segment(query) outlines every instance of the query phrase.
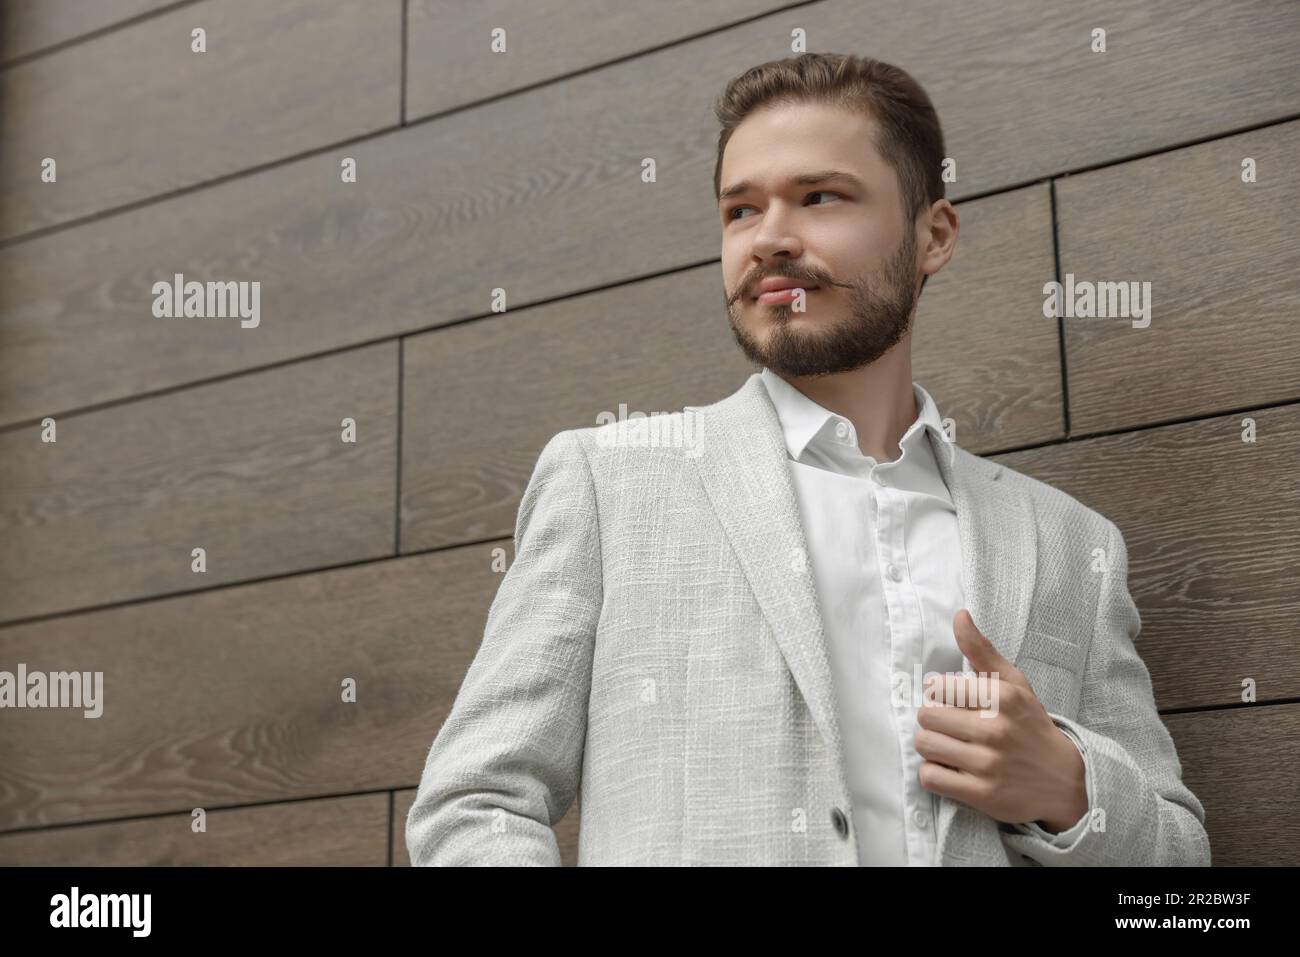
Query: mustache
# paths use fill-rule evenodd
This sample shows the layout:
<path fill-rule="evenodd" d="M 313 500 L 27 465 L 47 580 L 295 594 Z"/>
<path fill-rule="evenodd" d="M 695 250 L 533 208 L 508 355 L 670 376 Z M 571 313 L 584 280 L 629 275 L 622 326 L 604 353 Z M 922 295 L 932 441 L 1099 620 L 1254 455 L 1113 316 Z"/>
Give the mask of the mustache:
<path fill-rule="evenodd" d="M 846 282 L 840 282 L 830 278 L 826 278 L 784 270 L 777 270 L 753 274 L 739 284 L 735 293 L 731 296 L 729 301 L 733 304 L 744 296 L 752 298 L 755 294 L 755 287 L 763 280 L 770 277 L 779 277 L 804 282 L 811 286 L 826 287 L 838 286 L 847 288 L 851 285 Z"/>

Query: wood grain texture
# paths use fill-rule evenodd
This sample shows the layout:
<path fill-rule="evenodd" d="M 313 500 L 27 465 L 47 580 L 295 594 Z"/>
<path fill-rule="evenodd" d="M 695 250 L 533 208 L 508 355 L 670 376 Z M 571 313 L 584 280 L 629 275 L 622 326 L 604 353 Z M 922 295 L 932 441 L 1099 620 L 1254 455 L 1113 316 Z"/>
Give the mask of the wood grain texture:
<path fill-rule="evenodd" d="M 85 867 L 116 866 L 386 866 L 389 819 L 388 793 L 384 792 L 206 812 L 206 832 L 194 833 L 191 813 L 37 830 L 0 836 L 0 866 Z"/>
<path fill-rule="evenodd" d="M 792 31 L 804 30 L 810 52 L 860 52 L 903 66 L 927 87 L 944 123 L 950 155 L 958 159 L 957 195 L 986 191 L 1224 131 L 1224 116 L 1233 116 L 1233 126 L 1278 119 L 1300 110 L 1300 77 L 1293 68 L 1295 40 L 1300 34 L 1300 9 L 1285 0 L 1253 0 L 1228 7 L 1210 0 L 1159 0 L 1136 6 L 1121 0 L 1045 5 L 1035 0 L 998 0 L 992 3 L 955 4 L 942 0 L 833 0 L 802 5 L 617 65 L 604 81 L 630 119 L 641 112 L 627 94 L 649 107 L 668 104 L 662 111 L 707 143 L 717 141 L 700 90 L 716 96 L 729 78 L 758 63 L 791 55 Z M 603 23 L 555 17 L 554 46 L 598 47 L 608 42 Z M 466 42 L 476 75 L 494 70 L 472 52 L 484 25 L 471 19 Z M 1092 30 L 1100 26 L 1108 32 L 1106 53 L 1092 53 Z M 413 106 L 421 97 L 412 71 L 409 95 Z M 474 81 L 457 77 L 446 81 L 452 89 Z M 586 51 L 548 56 L 597 57 Z M 502 61 L 495 71 L 523 70 Z M 457 27 L 443 20 L 443 29 L 457 35 Z M 546 23 L 534 13 L 525 25 Z M 689 113 L 679 104 L 700 104 Z M 612 128 L 603 122 L 592 133 Z"/>
<path fill-rule="evenodd" d="M 417 792 L 415 788 L 395 791 L 395 810 L 393 824 L 393 866 L 411 867 L 410 858 L 405 839 L 405 821 Z M 576 866 L 578 857 L 578 838 L 580 823 L 579 800 L 573 803 L 563 818 L 553 826 L 560 852 L 562 866 Z"/>
<path fill-rule="evenodd" d="M 93 719 L 71 709 L 6 709 L 0 728 L 0 830 L 209 808 L 412 786 L 419 780 L 426 756 L 482 640 L 489 608 L 503 574 L 493 570 L 494 549 L 503 549 L 507 565 L 514 548 L 506 541 L 220 589 L 0 629 L 0 668 L 7 670 L 103 672 L 103 714 Z M 342 682 L 355 679 L 356 702 L 342 701 Z"/>
<path fill-rule="evenodd" d="M 1300 185 L 1293 173 L 1295 156 L 1300 155 L 1300 121 L 1227 138 L 1066 179 L 1058 185 L 1062 275 L 1073 272 L 1075 280 L 1149 282 L 1152 302 L 1149 327 L 1139 328 L 1128 318 L 1065 318 L 1072 432 L 1085 432 L 1134 427 L 1177 418 L 1300 398 L 1300 252 L 1290 215 L 1300 202 Z M 1258 182 L 1242 183 L 1242 160 L 1250 156 L 1258 163 Z"/>
<path fill-rule="evenodd" d="M 513 534 L 520 497 L 546 440 L 562 429 L 595 426 L 601 414 L 670 412 L 715 401 L 735 391 L 753 370 L 734 341 L 725 313 L 720 265 L 710 265 L 409 337 L 404 346 L 402 551 L 406 552 Z M 1050 201 L 1045 185 L 961 205 L 961 252 L 925 291 L 916 324 L 915 375 L 935 396 L 941 415 L 954 418 L 958 443 L 977 451 L 1061 435 L 1059 348 L 1056 323 L 1042 318 L 1038 290 L 1052 271 Z"/>
<path fill-rule="evenodd" d="M 312 157 L 0 250 L 0 425 L 382 336 L 425 329 L 489 312 L 493 288 L 504 288 L 514 308 L 716 259 L 719 229 L 712 184 L 716 129 L 708 106 L 727 80 L 750 65 L 788 52 L 790 29 L 804 27 L 817 46 L 885 53 L 932 87 L 959 170 L 954 199 L 1222 131 L 1226 114 L 1236 123 L 1261 122 L 1300 107 L 1300 82 L 1284 35 L 1300 18 L 1300 7 L 1257 0 L 1254 16 L 1213 4 L 1161 2 L 1135 8 L 1117 1 L 1045 12 L 1035 0 L 956 7 L 927 3 L 879 6 L 881 17 L 864 16 L 859 4 L 819 2 L 349 146 L 359 165 L 359 183 L 339 183 L 341 152 Z M 260 278 L 273 316 L 254 355 L 221 341 L 204 350 L 175 350 L 145 318 L 149 283 L 177 271 L 203 278 Z M 1088 53 L 1088 29 L 1100 20 L 1112 25 L 1113 56 Z M 642 183 L 641 160 L 657 160 L 657 182 Z"/>
<path fill-rule="evenodd" d="M 654 3 L 611 4 L 608 0 L 566 0 L 524 4 L 513 0 L 480 0 L 470 6 L 461 0 L 410 0 L 408 16 L 407 121 L 549 80 L 791 5 L 789 0 L 714 0 L 704 5 L 695 0 L 658 0 Z M 507 50 L 499 53 L 492 50 L 494 31 L 503 30 Z"/>
<path fill-rule="evenodd" d="M 961 197 L 1223 133 L 1226 129 L 1281 119 L 1300 111 L 1300 72 L 1293 69 L 1296 38 L 1300 35 L 1300 6 L 1285 0 L 1252 0 L 1227 7 L 1213 0 L 1157 0 L 1140 4 L 1111 0 L 1050 4 L 1027 0 L 955 5 L 942 0 L 837 0 L 781 13 L 756 23 L 761 39 L 746 50 L 745 64 L 787 54 L 791 28 L 806 26 L 812 50 L 863 53 L 900 65 L 926 86 L 944 126 L 947 153 L 957 161 L 958 180 L 949 193 Z M 1092 30 L 1106 29 L 1107 52 L 1092 53 Z"/>
<path fill-rule="evenodd" d="M 1300 761 L 1300 705 L 1290 704 L 1173 715 L 1165 719 L 1183 767 L 1183 780 L 1203 804 L 1206 814 L 1206 829 L 1210 838 L 1212 866 L 1294 866 L 1300 858 L 1300 789 L 1294 769 Z"/>
<path fill-rule="evenodd" d="M 1143 620 L 1137 648 L 1151 671 L 1156 703 L 1163 709 L 1240 703 L 1243 678 L 1257 681 L 1260 701 L 1300 697 L 1300 657 L 1295 654 L 1296 621 L 1300 618 L 1295 559 L 1300 552 L 1300 404 L 1252 412 L 1258 432 L 1255 444 L 1242 442 L 1243 416 L 1226 416 L 997 456 L 997 460 L 1078 498 L 1116 523 L 1125 537 L 1129 558 L 1129 588 Z"/>
<path fill-rule="evenodd" d="M 45 443 L 38 425 L 0 434 L 0 612 L 8 620 L 194 589 L 392 554 L 396 503 L 397 343 L 386 343 L 78 415 L 56 418 L 57 442 Z M 222 324 L 230 338 L 254 336 L 258 329 L 240 330 L 237 319 L 153 321 Z M 192 548 L 206 549 L 207 572 L 191 571 Z M 342 441 L 342 420 L 348 416 L 357 422 L 357 442 Z"/>
<path fill-rule="evenodd" d="M 913 336 L 913 377 L 932 394 L 942 417 L 954 419 L 956 443 L 978 454 L 1063 436 L 1059 333 L 1056 322 L 1042 318 L 1040 288 L 1054 274 L 1050 189 L 1045 183 L 1028 188 L 956 205 L 961 225 L 952 261 L 927 283 L 920 298 Z"/>
<path fill-rule="evenodd" d="M 734 341 L 723 306 L 720 268 L 714 264 L 540 307 L 530 308 L 409 338 L 404 345 L 402 548 L 403 552 L 513 534 L 520 499 L 543 446 L 558 430 L 596 426 L 602 413 L 661 412 L 710 403 L 734 391 L 753 370 Z"/>
<path fill-rule="evenodd" d="M 16 709 L 0 720 L 0 863 L 387 864 L 408 864 L 403 826 L 425 758 L 479 646 L 524 487 L 549 436 L 620 408 L 664 412 L 725 397 L 753 370 L 732 341 L 721 302 L 711 101 L 745 67 L 789 54 L 792 30 L 806 30 L 810 49 L 869 53 L 906 67 L 929 89 L 944 123 L 964 232 L 954 262 L 926 287 L 916 328 L 915 373 L 975 453 L 1053 439 L 1063 434 L 1057 330 L 1040 312 L 1053 256 L 1047 176 L 1128 160 L 1057 182 L 1062 273 L 1154 280 L 1158 310 L 1148 331 L 1067 326 L 1073 432 L 1133 428 L 1184 415 L 1203 419 L 997 457 L 1099 509 L 1124 530 L 1143 629 L 1138 642 L 1162 710 L 1237 705 L 1247 677 L 1266 703 L 1300 698 L 1295 555 L 1300 554 L 1300 425 L 1297 254 L 1289 222 L 1300 113 L 1300 5 L 1280 0 L 968 4 L 931 0 L 822 0 L 716 30 L 776 4 L 771 0 L 613 7 L 582 0 L 546 8 L 411 0 L 406 91 L 400 89 L 401 2 L 202 0 L 0 71 L 0 240 L 91 215 L 92 220 L 0 247 L 0 427 L 0 479 L 0 622 L 124 601 L 117 607 L 0 627 L 0 669 L 104 671 L 106 712 Z M 1188 785 L 1205 804 L 1216 864 L 1293 863 L 1300 848 L 1294 766 L 1300 705 L 1287 703 L 1169 715 Z M 180 271 L 189 279 L 262 281 L 262 326 L 152 318 L 150 285 Z M 112 0 L 73 11 L 53 0 L 49 22 L 15 33 L 29 51 L 150 8 L 159 0 Z M 450 114 L 310 157 L 295 155 L 394 125 L 403 93 L 411 116 Z M 578 804 L 555 826 L 564 864 L 577 863 Z M 404 334 L 401 499 L 396 499 L 398 342 Z M 195 587 L 187 556 L 196 543 L 209 549 L 203 591 L 158 598 Z M 486 56 L 487 28 L 510 29 L 512 56 Z M 1240 407 L 1257 405 L 1258 443 L 1242 444 Z M 233 178 L 125 210 L 94 215 L 232 174 Z M 59 444 L 39 443 L 41 416 L 58 417 Z M 191 834 L 188 809 L 209 808 L 209 834 Z M 360 420 L 358 445 L 338 442 L 342 416 Z M 189 53 L 190 27 L 208 28 L 209 54 Z M 59 184 L 38 182 L 43 156 L 59 158 Z M 1259 183 L 1240 184 L 1242 156 L 1259 160 Z M 1223 139 L 1144 159 L 1132 157 L 1216 135 Z M 357 159 L 359 183 L 340 182 L 342 158 Z M 489 314 L 494 289 L 506 290 L 510 313 Z M 392 559 L 396 518 L 403 550 L 444 549 Z M 1107 53 L 1088 49 L 1095 26 L 1107 29 Z M 644 158 L 657 161 L 657 182 L 640 181 Z M 357 702 L 339 696 L 346 678 L 357 680 Z"/>
<path fill-rule="evenodd" d="M 172 11 L 0 72 L 0 210 L 0 238 L 9 238 L 398 124 L 400 102 L 400 0 L 371 0 L 362 4 L 336 0 L 209 0 Z M 207 31 L 207 53 L 191 52 L 191 30 L 200 26 Z M 58 182 L 41 182 L 42 162 L 47 156 L 57 160 Z"/>
<path fill-rule="evenodd" d="M 0 64 L 123 22 L 174 3 L 175 0 L 62 0 L 5 0 L 0 6 Z"/>

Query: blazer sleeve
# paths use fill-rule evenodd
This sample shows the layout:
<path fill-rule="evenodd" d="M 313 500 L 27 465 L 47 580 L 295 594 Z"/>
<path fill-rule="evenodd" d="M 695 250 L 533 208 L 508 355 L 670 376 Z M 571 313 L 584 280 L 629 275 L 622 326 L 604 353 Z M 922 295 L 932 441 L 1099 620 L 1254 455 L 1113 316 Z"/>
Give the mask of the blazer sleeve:
<path fill-rule="evenodd" d="M 1182 769 L 1173 742 L 1158 713 L 1148 670 L 1135 648 L 1141 619 L 1127 586 L 1127 549 L 1121 532 L 1108 520 L 1108 561 L 1101 586 L 1095 630 L 1086 665 L 1077 721 L 1054 714 L 1054 720 L 1077 736 L 1085 762 L 1090 823 L 1076 833 L 1072 842 L 1063 847 L 1032 833 L 1003 833 L 1008 846 L 1043 865 L 1210 866 L 1211 856 L 1203 806 L 1181 780 Z"/>
<path fill-rule="evenodd" d="M 429 751 L 416 797 L 406 819 L 405 836 L 413 865 L 560 865 L 560 855 L 552 825 L 566 813 L 578 791 L 585 737 L 593 648 L 603 597 L 602 561 L 594 484 L 586 454 L 574 430 L 557 433 L 544 447 L 521 501 L 515 532 L 516 554 L 490 606 L 484 636 L 447 717 Z"/>

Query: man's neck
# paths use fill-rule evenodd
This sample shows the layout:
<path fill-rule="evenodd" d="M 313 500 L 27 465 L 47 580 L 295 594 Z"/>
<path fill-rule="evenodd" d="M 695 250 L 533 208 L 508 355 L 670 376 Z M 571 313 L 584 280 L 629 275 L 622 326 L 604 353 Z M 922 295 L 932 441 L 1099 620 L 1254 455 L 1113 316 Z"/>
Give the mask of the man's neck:
<path fill-rule="evenodd" d="M 900 441 L 903 435 L 920 414 L 913 391 L 909 331 L 900 342 L 873 363 L 851 371 L 826 376 L 782 378 L 807 397 L 827 409 L 848 419 L 853 424 L 861 452 L 879 462 L 892 461 L 901 455 Z"/>

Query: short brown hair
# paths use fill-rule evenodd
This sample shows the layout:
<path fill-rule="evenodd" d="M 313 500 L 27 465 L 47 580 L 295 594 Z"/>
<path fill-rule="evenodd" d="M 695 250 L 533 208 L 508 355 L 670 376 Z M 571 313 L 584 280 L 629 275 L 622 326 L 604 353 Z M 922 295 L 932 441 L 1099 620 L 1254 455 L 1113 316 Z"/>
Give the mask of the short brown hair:
<path fill-rule="evenodd" d="M 861 111 L 876 120 L 878 133 L 873 142 L 885 160 L 895 169 L 901 188 L 905 212 L 913 223 L 922 209 L 945 196 L 941 167 L 946 154 L 938 115 L 923 87 L 901 68 L 867 57 L 842 54 L 806 53 L 757 65 L 730 81 L 713 108 L 722 127 L 719 137 L 714 178 L 715 200 L 721 192 L 721 166 L 725 148 L 736 127 L 752 112 L 765 105 L 817 102 Z"/>

